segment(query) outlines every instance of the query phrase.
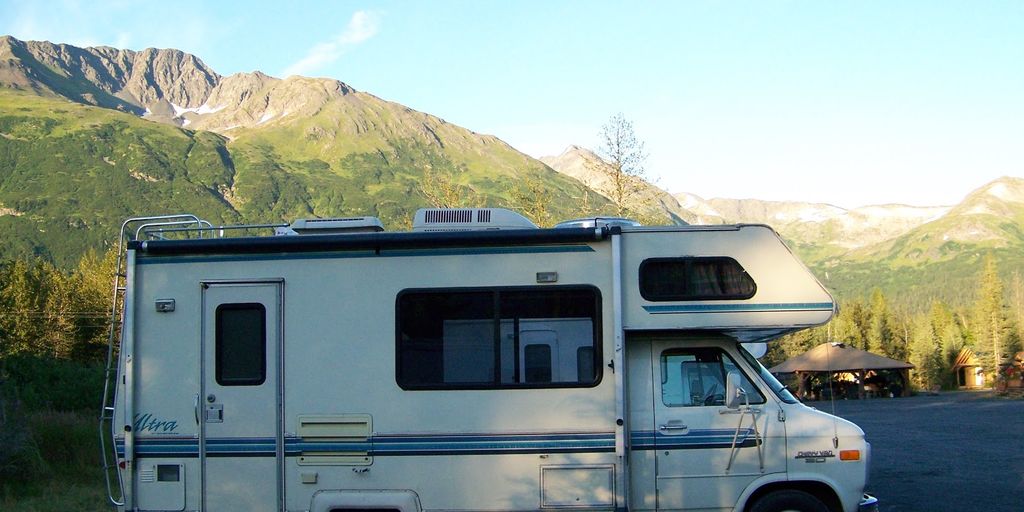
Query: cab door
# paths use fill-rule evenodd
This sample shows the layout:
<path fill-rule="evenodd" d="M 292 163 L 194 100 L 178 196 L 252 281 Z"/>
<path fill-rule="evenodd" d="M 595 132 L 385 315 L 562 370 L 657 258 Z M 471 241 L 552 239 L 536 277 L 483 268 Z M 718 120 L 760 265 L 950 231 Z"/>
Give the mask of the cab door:
<path fill-rule="evenodd" d="M 200 452 L 202 472 L 203 511 L 282 511 L 282 485 L 280 476 L 283 459 L 283 442 L 280 416 L 281 402 L 279 365 L 281 350 L 283 282 L 211 282 L 202 284 L 202 391 L 196 398 L 196 416 L 200 424 Z"/>
<path fill-rule="evenodd" d="M 768 473 L 785 471 L 785 457 L 769 453 L 768 448 L 785 449 L 784 423 L 777 420 L 777 411 L 769 414 L 766 407 L 772 403 L 749 379 L 750 372 L 738 365 L 723 344 L 698 345 L 669 340 L 653 340 L 651 354 L 653 366 L 657 504 L 659 510 L 704 509 L 732 509 L 745 488 L 756 479 Z M 760 435 L 754 435 L 751 413 L 743 415 L 725 406 L 726 375 L 731 371 L 739 371 Z M 763 467 L 758 452 L 760 447 L 764 460 Z"/>

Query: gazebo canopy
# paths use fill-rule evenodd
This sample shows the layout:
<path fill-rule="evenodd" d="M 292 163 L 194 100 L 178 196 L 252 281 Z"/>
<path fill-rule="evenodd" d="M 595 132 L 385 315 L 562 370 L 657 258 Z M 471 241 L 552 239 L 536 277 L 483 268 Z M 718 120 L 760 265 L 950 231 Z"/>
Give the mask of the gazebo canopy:
<path fill-rule="evenodd" d="M 817 346 L 803 354 L 793 357 L 769 370 L 774 373 L 849 371 L 892 369 L 913 369 L 914 365 L 875 354 L 840 343 L 827 342 Z"/>

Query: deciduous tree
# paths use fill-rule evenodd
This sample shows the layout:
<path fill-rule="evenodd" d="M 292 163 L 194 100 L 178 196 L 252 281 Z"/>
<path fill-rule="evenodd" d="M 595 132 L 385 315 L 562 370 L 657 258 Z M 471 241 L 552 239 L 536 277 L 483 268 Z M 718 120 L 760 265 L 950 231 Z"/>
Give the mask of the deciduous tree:
<path fill-rule="evenodd" d="M 510 206 L 520 211 L 539 227 L 551 227 L 553 223 L 553 216 L 551 210 L 551 204 L 554 198 L 553 194 L 543 181 L 536 176 L 524 173 L 518 185 L 510 187 L 507 192 L 510 198 Z"/>
<path fill-rule="evenodd" d="M 458 182 L 453 173 L 426 168 L 424 170 L 420 190 L 431 206 L 438 208 L 455 208 L 480 207 L 484 205 L 486 201 L 484 197 L 471 187 Z"/>
<path fill-rule="evenodd" d="M 599 136 L 601 144 L 596 153 L 604 160 L 605 166 L 598 166 L 597 170 L 606 174 L 609 180 L 608 194 L 616 209 L 616 215 L 622 217 L 629 208 L 631 202 L 645 187 L 646 172 L 644 166 L 647 156 L 643 142 L 636 137 L 632 123 L 621 113 L 612 116 L 606 124 L 602 126 Z"/>

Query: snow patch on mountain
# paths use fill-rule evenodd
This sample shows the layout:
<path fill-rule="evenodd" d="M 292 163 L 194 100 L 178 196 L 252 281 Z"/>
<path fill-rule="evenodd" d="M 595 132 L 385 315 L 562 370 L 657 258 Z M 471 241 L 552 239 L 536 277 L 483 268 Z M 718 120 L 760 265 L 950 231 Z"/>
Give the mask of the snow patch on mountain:
<path fill-rule="evenodd" d="M 1009 189 L 1005 184 L 1001 183 L 995 183 L 987 189 L 987 193 L 1005 201 L 1016 199 Z"/>
<path fill-rule="evenodd" d="M 192 108 L 183 107 L 178 105 L 174 103 L 170 103 L 171 106 L 174 112 L 174 116 L 173 117 L 177 118 L 181 117 L 186 113 L 197 113 L 199 109 L 198 107 Z"/>
<path fill-rule="evenodd" d="M 941 217 L 950 211 L 951 207 L 947 206 L 925 207 L 920 207 L 904 205 L 871 205 L 857 208 L 851 211 L 868 218 L 880 220 L 893 219 L 915 220 L 923 223 L 932 221 Z"/>
<path fill-rule="evenodd" d="M 212 114 L 224 109 L 228 105 L 220 105 L 215 107 L 211 107 L 208 103 L 204 103 L 204 104 L 197 108 L 195 112 L 201 115 Z"/>
<path fill-rule="evenodd" d="M 725 216 L 702 198 L 696 195 L 688 193 L 680 193 L 674 195 L 675 199 L 679 202 L 680 207 L 684 209 L 692 212 L 702 217 L 708 217 L 721 218 Z"/>

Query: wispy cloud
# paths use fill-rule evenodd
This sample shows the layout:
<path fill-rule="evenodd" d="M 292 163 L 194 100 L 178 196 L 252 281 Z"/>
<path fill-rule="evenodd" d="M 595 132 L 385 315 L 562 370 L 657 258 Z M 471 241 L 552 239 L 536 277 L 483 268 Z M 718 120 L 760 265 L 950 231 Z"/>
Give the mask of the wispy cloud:
<path fill-rule="evenodd" d="M 376 35 L 379 28 L 379 17 L 374 13 L 366 11 L 357 11 L 353 15 L 345 29 L 339 34 L 327 41 L 316 44 L 310 49 L 304 57 L 287 67 L 283 72 L 284 76 L 309 74 L 336 60 L 351 48 L 362 43 Z"/>

